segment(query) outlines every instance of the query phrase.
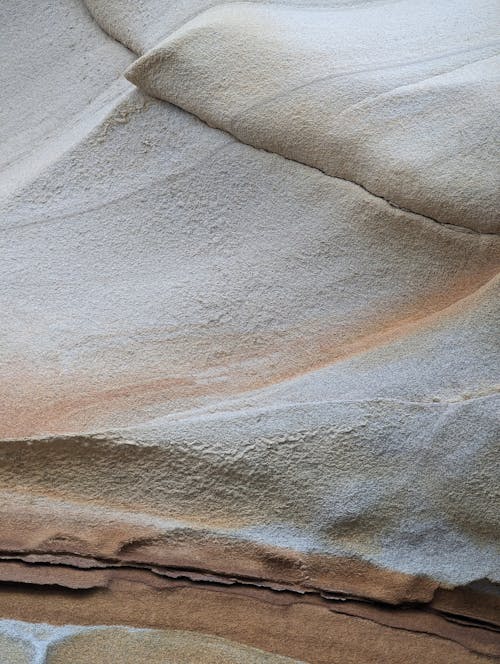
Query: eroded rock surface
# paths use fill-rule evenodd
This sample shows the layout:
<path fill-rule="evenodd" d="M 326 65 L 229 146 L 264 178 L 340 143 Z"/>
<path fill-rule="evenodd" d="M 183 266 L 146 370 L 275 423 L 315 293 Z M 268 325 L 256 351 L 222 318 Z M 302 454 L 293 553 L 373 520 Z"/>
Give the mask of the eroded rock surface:
<path fill-rule="evenodd" d="M 155 630 L 127 629 L 123 627 L 92 627 L 72 626 L 56 627 L 46 624 L 36 624 L 10 620 L 0 621 L 0 643 L 3 647 L 3 657 L 7 656 L 12 664 L 33 662 L 33 656 L 48 664 L 86 664 L 90 662 L 132 664 L 145 661 L 155 664 L 231 664 L 237 662 L 243 664 L 300 664 L 300 662 L 236 644 L 220 638 L 193 633 L 171 630 Z"/>
<path fill-rule="evenodd" d="M 486 232 L 500 232 L 497 168 L 498 143 L 491 130 L 491 117 L 498 114 L 498 47 L 495 3 L 448 0 L 441 2 L 407 0 L 389 4 L 379 2 L 344 8 L 291 8 L 286 6 L 243 3 L 223 5 L 201 14 L 132 64 L 125 75 L 149 93 L 183 107 L 211 125 L 222 128 L 247 143 L 319 169 L 326 174 L 354 182 L 395 205 L 443 222 Z M 450 15 L 456 22 L 450 31 Z"/>
<path fill-rule="evenodd" d="M 49 662 L 105 661 L 169 660 L 261 662 L 483 662 L 498 656 L 498 313 L 499 255 L 497 136 L 498 9 L 488 0 L 449 2 L 414 1 L 241 3 L 80 0 L 7 1 L 2 7 L 2 152 L 0 191 L 1 280 L 0 453 L 0 646 L 14 662 L 37 662 L 44 641 Z"/>

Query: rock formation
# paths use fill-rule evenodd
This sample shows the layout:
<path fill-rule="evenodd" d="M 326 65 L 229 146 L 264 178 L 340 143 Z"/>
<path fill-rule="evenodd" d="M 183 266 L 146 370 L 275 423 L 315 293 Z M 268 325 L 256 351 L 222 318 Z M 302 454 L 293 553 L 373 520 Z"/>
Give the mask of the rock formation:
<path fill-rule="evenodd" d="M 287 0 L 283 3 L 143 0 L 5 0 L 0 7 L 2 67 L 0 215 L 1 255 L 0 432 L 0 648 L 7 663 L 149 662 L 364 664 L 488 662 L 500 656 L 498 522 L 498 307 L 500 242 L 498 144 L 498 5 L 492 0 Z"/>

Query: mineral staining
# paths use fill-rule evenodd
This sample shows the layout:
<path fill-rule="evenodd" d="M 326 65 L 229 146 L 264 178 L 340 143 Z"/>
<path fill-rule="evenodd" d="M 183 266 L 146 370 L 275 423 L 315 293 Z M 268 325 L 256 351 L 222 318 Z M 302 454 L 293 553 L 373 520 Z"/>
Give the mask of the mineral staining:
<path fill-rule="evenodd" d="M 0 511 L 1 646 L 12 662 L 116 660 L 137 652 L 136 659 L 237 662 L 482 662 L 498 653 L 497 458 L 499 229 L 494 136 L 496 55 L 495 2 L 305 2 L 270 3 L 148 2 L 22 2 L 2 6 L 3 91 L 0 201 L 2 334 L 1 338 Z"/>

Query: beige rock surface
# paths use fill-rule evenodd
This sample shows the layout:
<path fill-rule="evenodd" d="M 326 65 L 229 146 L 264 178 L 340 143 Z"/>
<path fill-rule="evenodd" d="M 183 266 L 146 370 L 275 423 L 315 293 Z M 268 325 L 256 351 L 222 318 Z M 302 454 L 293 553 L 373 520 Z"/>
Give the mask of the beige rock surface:
<path fill-rule="evenodd" d="M 326 174 L 357 183 L 392 204 L 446 223 L 484 232 L 499 232 L 498 141 L 491 129 L 491 118 L 498 114 L 498 54 L 496 2 L 406 1 L 391 4 L 377 3 L 345 8 L 291 8 L 286 6 L 249 3 L 222 5 L 199 15 L 131 65 L 126 74 L 129 79 L 149 93 L 187 109 L 211 125 L 226 130 L 244 142 L 320 169 Z M 450 30 L 450 13 L 454 22 Z"/>
<path fill-rule="evenodd" d="M 114 664 L 117 660 L 124 664 L 135 664 L 140 661 L 149 662 L 153 664 L 235 664 L 294 664 L 300 664 L 297 660 L 266 653 L 221 639 L 188 632 L 147 632 L 131 631 L 124 628 L 107 628 L 109 629 L 87 630 L 50 648 L 47 660 L 49 664 L 85 664 L 99 661 L 103 664 Z"/>
<path fill-rule="evenodd" d="M 0 645 L 2 649 L 2 662 L 10 664 L 28 664 L 33 661 L 51 664 L 85 664 L 94 663 L 105 664 L 119 662 L 123 664 L 135 664 L 148 661 L 152 664 L 232 664 L 236 662 L 244 664 L 301 664 L 297 661 L 240 645 L 217 637 L 177 630 L 158 630 L 128 629 L 124 627 L 89 627 L 71 626 L 57 627 L 45 624 L 9 620 L 0 622 Z"/>
<path fill-rule="evenodd" d="M 5 149 L 0 167 L 0 492 L 0 618 L 57 624 L 126 625 L 112 630 L 82 632 L 57 646 L 53 658 L 112 657 L 127 643 L 166 643 L 149 651 L 163 657 L 173 636 L 137 636 L 132 627 L 189 630 L 212 636 L 178 637 L 189 647 L 203 649 L 259 647 L 266 662 L 281 655 L 308 662 L 389 662 L 486 662 L 498 654 L 498 463 L 498 170 L 495 151 L 495 8 L 493 2 L 429 2 L 233 3 L 87 0 L 88 10 L 78 0 L 27 2 L 3 3 L 0 48 L 7 64 L 0 72 L 5 97 L 0 133 Z M 1 638 L 12 639 L 8 621 Z"/>
<path fill-rule="evenodd" d="M 3 634 L 0 634 L 0 650 L 3 661 L 9 664 L 30 664 L 33 660 L 33 650 L 30 645 L 21 641 L 17 638 Z"/>

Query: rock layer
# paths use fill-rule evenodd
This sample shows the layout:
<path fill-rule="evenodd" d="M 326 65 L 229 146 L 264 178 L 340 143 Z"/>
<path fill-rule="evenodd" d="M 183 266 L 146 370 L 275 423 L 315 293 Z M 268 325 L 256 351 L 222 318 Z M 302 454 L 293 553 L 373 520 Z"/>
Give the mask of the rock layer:
<path fill-rule="evenodd" d="M 132 64 L 127 71 L 127 78 L 150 94 L 181 106 L 210 124 L 226 130 L 244 142 L 320 169 L 326 174 L 352 181 L 395 205 L 446 223 L 484 232 L 499 232 L 497 172 L 498 143 L 491 131 L 491 118 L 498 114 L 498 43 L 495 24 L 496 6 L 493 2 L 420 1 L 406 0 L 388 5 L 377 3 L 349 8 L 294 8 L 247 3 L 224 5 L 201 14 Z M 452 31 L 449 25 L 451 12 L 456 22 Z"/>
<path fill-rule="evenodd" d="M 49 662 L 152 660 L 223 661 L 382 662 L 483 662 L 498 657 L 498 399 L 498 280 L 499 248 L 494 140 L 494 8 L 492 2 L 419 2 L 238 3 L 87 0 L 91 16 L 79 1 L 7 2 L 2 8 L 2 80 L 7 99 L 0 131 L 6 147 L 0 167 L 1 305 L 4 314 L 0 340 L 0 618 L 27 622 L 0 621 L 0 643 L 12 662 L 38 661 L 43 643 Z"/>
<path fill-rule="evenodd" d="M 43 624 L 32 624 L 15 621 L 1 621 L 0 626 L 0 642 L 4 647 L 3 656 L 8 656 L 11 664 L 30 664 L 34 657 L 49 664 L 85 664 L 98 661 L 106 664 L 118 661 L 124 664 L 134 664 L 139 661 L 147 661 L 153 664 L 232 664 L 236 662 L 247 664 L 301 664 L 295 660 L 278 656 L 230 642 L 225 639 L 175 630 L 168 631 L 97 627 L 88 628 L 73 626 L 59 628 Z"/>

